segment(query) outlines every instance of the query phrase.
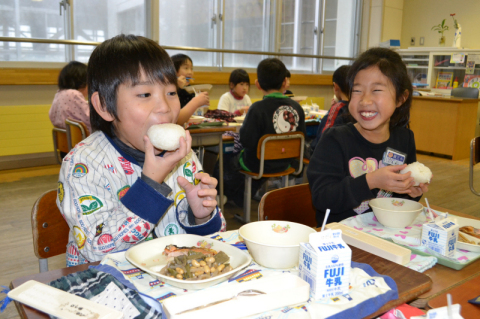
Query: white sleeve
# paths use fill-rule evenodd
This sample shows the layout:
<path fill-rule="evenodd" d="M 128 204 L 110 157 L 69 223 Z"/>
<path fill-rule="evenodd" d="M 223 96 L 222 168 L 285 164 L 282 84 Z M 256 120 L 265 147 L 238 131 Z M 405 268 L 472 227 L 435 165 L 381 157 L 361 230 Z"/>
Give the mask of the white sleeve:
<path fill-rule="evenodd" d="M 229 97 L 228 99 L 228 94 L 230 93 L 226 92 L 228 93 L 223 94 L 220 99 L 218 104 L 217 109 L 226 111 L 231 112 L 231 105 Z"/>

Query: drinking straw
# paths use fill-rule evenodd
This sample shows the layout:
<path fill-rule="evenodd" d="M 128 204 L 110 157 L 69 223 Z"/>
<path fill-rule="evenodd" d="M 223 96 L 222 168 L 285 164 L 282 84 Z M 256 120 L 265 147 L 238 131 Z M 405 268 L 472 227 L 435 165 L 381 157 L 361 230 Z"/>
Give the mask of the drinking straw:
<path fill-rule="evenodd" d="M 323 222 L 321 230 L 321 232 L 323 232 L 325 225 L 330 213 L 330 209 L 327 209 L 326 212 Z"/>
<path fill-rule="evenodd" d="M 452 308 L 452 301 L 451 294 L 447 294 L 447 304 L 448 302 L 447 307 L 448 317 L 449 319 L 453 319 Z"/>
<path fill-rule="evenodd" d="M 427 205 L 427 209 L 429 213 L 431 220 L 433 221 L 435 220 L 429 205 L 428 200 L 426 197 L 425 200 Z"/>

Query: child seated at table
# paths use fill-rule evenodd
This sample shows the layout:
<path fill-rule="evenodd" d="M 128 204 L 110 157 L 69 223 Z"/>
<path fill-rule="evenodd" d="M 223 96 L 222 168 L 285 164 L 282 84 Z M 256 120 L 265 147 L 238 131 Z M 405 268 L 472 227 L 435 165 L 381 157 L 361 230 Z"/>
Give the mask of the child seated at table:
<path fill-rule="evenodd" d="M 241 69 L 236 69 L 231 72 L 229 80 L 230 91 L 222 95 L 220 99 L 218 104 L 217 109 L 226 111 L 231 113 L 235 113 L 235 115 L 242 115 L 247 112 L 249 107 L 252 103 L 247 93 L 248 93 L 250 85 L 250 79 L 248 74 L 245 70 Z"/>
<path fill-rule="evenodd" d="M 323 132 L 330 127 L 344 124 L 348 122 L 348 98 L 349 92 L 347 78 L 349 67 L 350 66 L 344 65 L 336 69 L 332 76 L 334 96 L 336 101 L 331 107 L 327 113 L 320 122 L 316 135 L 305 154 L 305 158 L 310 158 L 314 151 L 317 144 L 320 139 Z"/>
<path fill-rule="evenodd" d="M 354 121 L 345 125 L 331 127 L 323 133 L 308 166 L 307 175 L 311 191 L 313 204 L 317 210 L 316 215 L 317 225 L 321 226 L 327 209 L 331 211 L 327 222 L 338 222 L 347 218 L 369 211 L 369 200 L 378 197 L 392 197 L 411 198 L 418 201 L 428 189 L 427 183 L 416 186 L 411 173 L 399 174 L 407 165 L 416 161 L 416 152 L 414 134 L 408 127 L 412 95 L 412 86 L 404 63 L 398 53 L 386 48 L 372 48 L 363 53 L 352 65 L 348 73 L 349 93 L 350 99 L 348 110 Z"/>
<path fill-rule="evenodd" d="M 193 77 L 193 63 L 190 57 L 184 54 L 176 54 L 171 57 L 172 61 L 173 61 L 177 76 L 177 84 L 178 88 L 177 92 L 181 108 L 177 123 L 178 124 L 183 126 L 199 107 L 205 106 L 209 106 L 209 96 L 208 92 L 188 93 L 184 88 L 189 85 Z"/>
<path fill-rule="evenodd" d="M 224 166 L 225 195 L 239 206 L 243 206 L 244 182 L 244 177 L 238 170 L 259 172 L 260 166 L 260 161 L 257 157 L 257 150 L 258 142 L 264 134 L 276 134 L 300 131 L 306 133 L 304 109 L 297 102 L 284 95 L 287 69 L 281 60 L 274 58 L 268 58 L 260 62 L 257 68 L 257 79 L 254 84 L 264 95 L 263 99 L 252 104 L 247 114 L 240 130 L 240 141 L 243 148 L 239 153 L 232 157 L 225 157 L 228 162 Z M 280 160 L 265 160 L 264 173 L 274 173 L 284 171 L 294 163 L 294 159 L 284 159 Z M 260 180 L 252 180 L 252 196 L 260 188 L 265 179 Z"/>
<path fill-rule="evenodd" d="M 49 117 L 53 125 L 64 129 L 66 128 L 65 119 L 70 118 L 83 122 L 91 133 L 90 116 L 90 112 L 87 100 L 88 95 L 87 80 L 87 66 L 83 63 L 76 61 L 71 61 L 62 69 L 58 77 L 58 90 L 55 96 L 49 111 Z"/>
<path fill-rule="evenodd" d="M 174 151 L 164 151 L 154 148 L 146 133 L 153 124 L 176 123 L 180 109 L 176 86 L 177 80 L 173 64 L 167 53 L 155 42 L 147 38 L 131 35 L 119 35 L 102 43 L 93 51 L 88 64 L 88 84 L 93 134 L 79 144 L 64 158 L 59 176 L 57 204 L 71 229 L 67 249 L 67 267 L 100 260 L 108 253 L 126 249 L 147 239 L 177 234 L 189 234 L 206 235 L 225 229 L 225 221 L 215 201 L 217 180 L 202 171 L 201 164 L 191 149 L 192 138 L 187 130 L 185 139 L 180 137 L 180 147 Z"/>

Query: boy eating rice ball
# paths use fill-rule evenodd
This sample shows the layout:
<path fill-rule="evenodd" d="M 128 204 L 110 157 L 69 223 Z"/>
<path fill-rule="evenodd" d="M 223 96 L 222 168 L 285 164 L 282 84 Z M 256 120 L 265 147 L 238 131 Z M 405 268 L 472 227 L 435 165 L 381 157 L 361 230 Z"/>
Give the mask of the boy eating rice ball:
<path fill-rule="evenodd" d="M 155 148 L 147 135 L 149 128 L 157 124 L 176 123 L 180 109 L 176 85 L 177 77 L 172 61 L 166 52 L 152 40 L 143 37 L 130 35 L 120 35 L 102 43 L 93 51 L 88 64 L 88 84 L 91 121 L 93 134 L 79 144 L 64 158 L 59 178 L 57 204 L 70 227 L 69 242 L 67 246 L 67 267 L 100 260 L 108 253 L 126 249 L 150 237 L 158 237 L 184 233 L 204 235 L 225 229 L 225 221 L 216 204 L 216 179 L 201 171 L 200 163 L 191 148 L 191 138 L 188 132 L 179 141 L 179 149 L 168 151 Z"/>

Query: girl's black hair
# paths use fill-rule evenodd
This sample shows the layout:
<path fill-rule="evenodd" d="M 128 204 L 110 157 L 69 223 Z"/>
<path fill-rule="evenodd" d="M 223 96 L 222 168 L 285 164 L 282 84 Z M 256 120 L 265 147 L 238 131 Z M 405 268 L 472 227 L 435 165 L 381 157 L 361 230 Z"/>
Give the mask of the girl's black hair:
<path fill-rule="evenodd" d="M 236 69 L 231 72 L 229 80 L 229 84 L 233 84 L 235 86 L 238 84 L 243 82 L 248 83 L 249 86 L 250 84 L 250 79 L 248 74 L 245 70 L 241 69 Z"/>
<path fill-rule="evenodd" d="M 129 35 L 125 35 L 121 34 L 103 42 L 94 50 L 90 57 L 88 65 L 88 87 L 90 111 L 90 120 L 93 131 L 100 130 L 110 137 L 114 136 L 114 130 L 113 123 L 104 120 L 95 110 L 91 102 L 91 97 L 94 92 L 98 92 L 102 107 L 119 121 L 117 110 L 117 97 L 118 89 L 121 84 L 136 85 L 140 80 L 142 70 L 148 80 L 165 85 L 171 84 L 176 85 L 177 81 L 176 73 L 171 59 L 164 49 L 152 40 L 141 36 Z"/>
<path fill-rule="evenodd" d="M 187 62 L 188 61 L 190 61 L 192 64 L 193 66 L 193 62 L 190 57 L 184 54 L 177 54 L 172 56 L 171 57 L 172 61 L 173 61 L 176 72 L 178 72 L 181 66 Z"/>
<path fill-rule="evenodd" d="M 399 54 L 389 49 L 376 47 L 368 50 L 361 54 L 355 61 L 350 68 L 347 76 L 349 85 L 349 97 L 351 97 L 354 80 L 359 71 L 376 66 L 391 82 L 395 89 L 396 102 L 399 102 L 403 100 L 406 91 L 408 92 L 408 96 L 401 106 L 396 108 L 390 119 L 390 130 L 396 127 L 408 127 L 410 116 L 410 110 L 412 102 L 412 86 L 406 67 Z"/>
<path fill-rule="evenodd" d="M 75 61 L 71 61 L 62 69 L 58 77 L 58 87 L 60 90 L 69 89 L 73 89 L 78 90 L 86 87 L 87 83 L 87 66 L 81 62 Z"/>

